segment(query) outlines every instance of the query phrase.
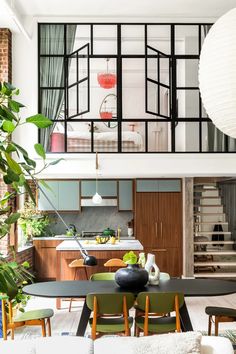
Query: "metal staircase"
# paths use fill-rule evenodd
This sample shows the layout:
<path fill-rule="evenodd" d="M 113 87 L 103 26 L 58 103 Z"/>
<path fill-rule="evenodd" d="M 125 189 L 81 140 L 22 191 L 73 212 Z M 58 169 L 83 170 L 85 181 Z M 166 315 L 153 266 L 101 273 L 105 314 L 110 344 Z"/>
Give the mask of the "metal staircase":
<path fill-rule="evenodd" d="M 219 189 L 215 183 L 206 183 L 202 184 L 198 183 L 194 185 L 194 205 L 193 209 L 194 221 L 194 277 L 205 277 L 236 278 L 236 250 L 233 249 L 234 242 L 231 237 L 231 232 L 229 231 L 228 224 L 224 210 L 224 206 L 221 198 Z M 217 235 L 224 235 L 224 240 L 216 241 L 211 239 L 214 234 Z M 222 226 L 223 231 L 213 231 L 215 224 Z"/>

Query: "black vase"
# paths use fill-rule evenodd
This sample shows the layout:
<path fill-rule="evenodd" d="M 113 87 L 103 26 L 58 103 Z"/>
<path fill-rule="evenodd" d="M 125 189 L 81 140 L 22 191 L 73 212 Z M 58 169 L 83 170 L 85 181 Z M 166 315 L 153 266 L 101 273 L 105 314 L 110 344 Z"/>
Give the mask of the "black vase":
<path fill-rule="evenodd" d="M 126 267 L 128 268 L 121 268 L 115 272 L 115 280 L 118 285 L 123 288 L 134 289 L 138 289 L 143 287 L 147 284 L 148 280 L 148 272 L 144 269 L 143 268 L 139 268 L 139 264 L 131 264 Z"/>

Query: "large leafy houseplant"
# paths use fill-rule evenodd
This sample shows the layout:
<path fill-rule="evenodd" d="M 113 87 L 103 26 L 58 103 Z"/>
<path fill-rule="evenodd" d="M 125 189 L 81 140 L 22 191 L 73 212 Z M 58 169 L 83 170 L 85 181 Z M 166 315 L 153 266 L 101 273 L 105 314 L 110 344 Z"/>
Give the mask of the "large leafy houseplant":
<path fill-rule="evenodd" d="M 45 234 L 50 232 L 51 231 L 47 229 L 50 223 L 50 219 L 47 213 L 37 209 L 35 205 L 32 201 L 28 201 L 30 202 L 25 202 L 24 207 L 23 209 L 19 210 L 20 216 L 18 220 L 18 224 L 22 230 L 25 238 L 25 241 L 28 243 L 32 241 L 32 237 L 44 236 Z"/>
<path fill-rule="evenodd" d="M 4 182 L 8 186 L 8 190 L 0 200 L 0 238 L 4 237 L 9 232 L 11 224 L 14 224 L 20 217 L 20 213 L 13 210 L 11 201 L 18 195 L 27 192 L 34 204 L 35 202 L 34 194 L 31 189 L 29 181 L 32 179 L 37 186 L 36 176 L 51 164 L 56 164 L 60 159 L 47 164 L 46 160 L 46 154 L 42 145 L 37 142 L 34 146 L 35 152 L 43 159 L 43 167 L 39 170 L 37 170 L 36 162 L 31 158 L 25 149 L 14 141 L 14 133 L 19 126 L 32 124 L 41 129 L 49 127 L 53 122 L 42 114 L 38 114 L 22 119 L 19 111 L 25 106 L 14 99 L 15 96 L 19 95 L 19 90 L 8 83 L 0 83 L 0 173 Z M 26 277 L 26 270 L 24 266 L 9 262 L 5 259 L 1 258 L 0 263 L 0 292 L 7 293 L 11 287 L 10 284 L 19 286 L 19 279 L 22 285 L 22 277 Z M 24 186 L 24 191 L 21 190 Z"/>

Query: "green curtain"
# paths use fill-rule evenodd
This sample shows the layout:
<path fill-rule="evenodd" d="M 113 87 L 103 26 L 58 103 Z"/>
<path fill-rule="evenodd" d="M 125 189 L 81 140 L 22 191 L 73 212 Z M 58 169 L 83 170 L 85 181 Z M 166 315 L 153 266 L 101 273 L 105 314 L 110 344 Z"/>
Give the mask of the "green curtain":
<path fill-rule="evenodd" d="M 40 87 L 50 87 L 50 89 L 42 89 L 40 93 L 41 111 L 44 115 L 53 120 L 57 120 L 60 115 L 64 102 L 64 57 L 44 57 L 40 56 Z M 64 54 L 64 42 L 66 39 L 67 51 L 68 54 L 72 52 L 74 46 L 76 30 L 76 25 L 71 25 L 67 26 L 67 38 L 64 38 L 65 34 L 64 25 L 55 25 L 52 24 L 48 25 L 40 25 L 40 54 L 55 55 Z M 46 129 L 40 130 L 40 141 L 47 152 L 50 147 L 50 137 L 55 127 L 56 123 Z M 62 89 L 53 89 L 54 87 L 60 88 Z"/>

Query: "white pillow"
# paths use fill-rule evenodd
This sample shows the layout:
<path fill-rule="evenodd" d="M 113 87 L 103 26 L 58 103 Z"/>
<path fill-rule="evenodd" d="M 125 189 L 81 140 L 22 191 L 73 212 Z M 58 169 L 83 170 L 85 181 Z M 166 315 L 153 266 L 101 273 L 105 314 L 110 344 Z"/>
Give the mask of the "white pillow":
<path fill-rule="evenodd" d="M 0 339 L 0 353 L 3 354 L 15 354 L 13 353 L 22 354 L 36 354 L 35 343 L 35 341 L 33 340 L 16 340 L 18 339 L 13 340 L 9 339 L 6 341 L 5 341 L 2 339 Z"/>
<path fill-rule="evenodd" d="M 35 346 L 36 350 L 36 354 L 66 354 L 64 353 L 73 354 L 93 354 L 93 341 L 89 338 L 80 337 L 72 336 L 59 336 L 57 337 L 52 337 L 40 338 L 36 340 Z M 15 354 L 18 354 L 17 350 Z"/>
<path fill-rule="evenodd" d="M 173 333 L 136 338 L 132 337 L 112 338 L 102 338 L 95 341 L 94 348 L 94 353 L 100 354 L 111 354 L 111 346 L 112 348 L 112 354 L 118 354 L 122 353 L 129 354 L 201 354 L 201 342 L 202 334 L 195 332 L 188 332 L 186 333 Z"/>

